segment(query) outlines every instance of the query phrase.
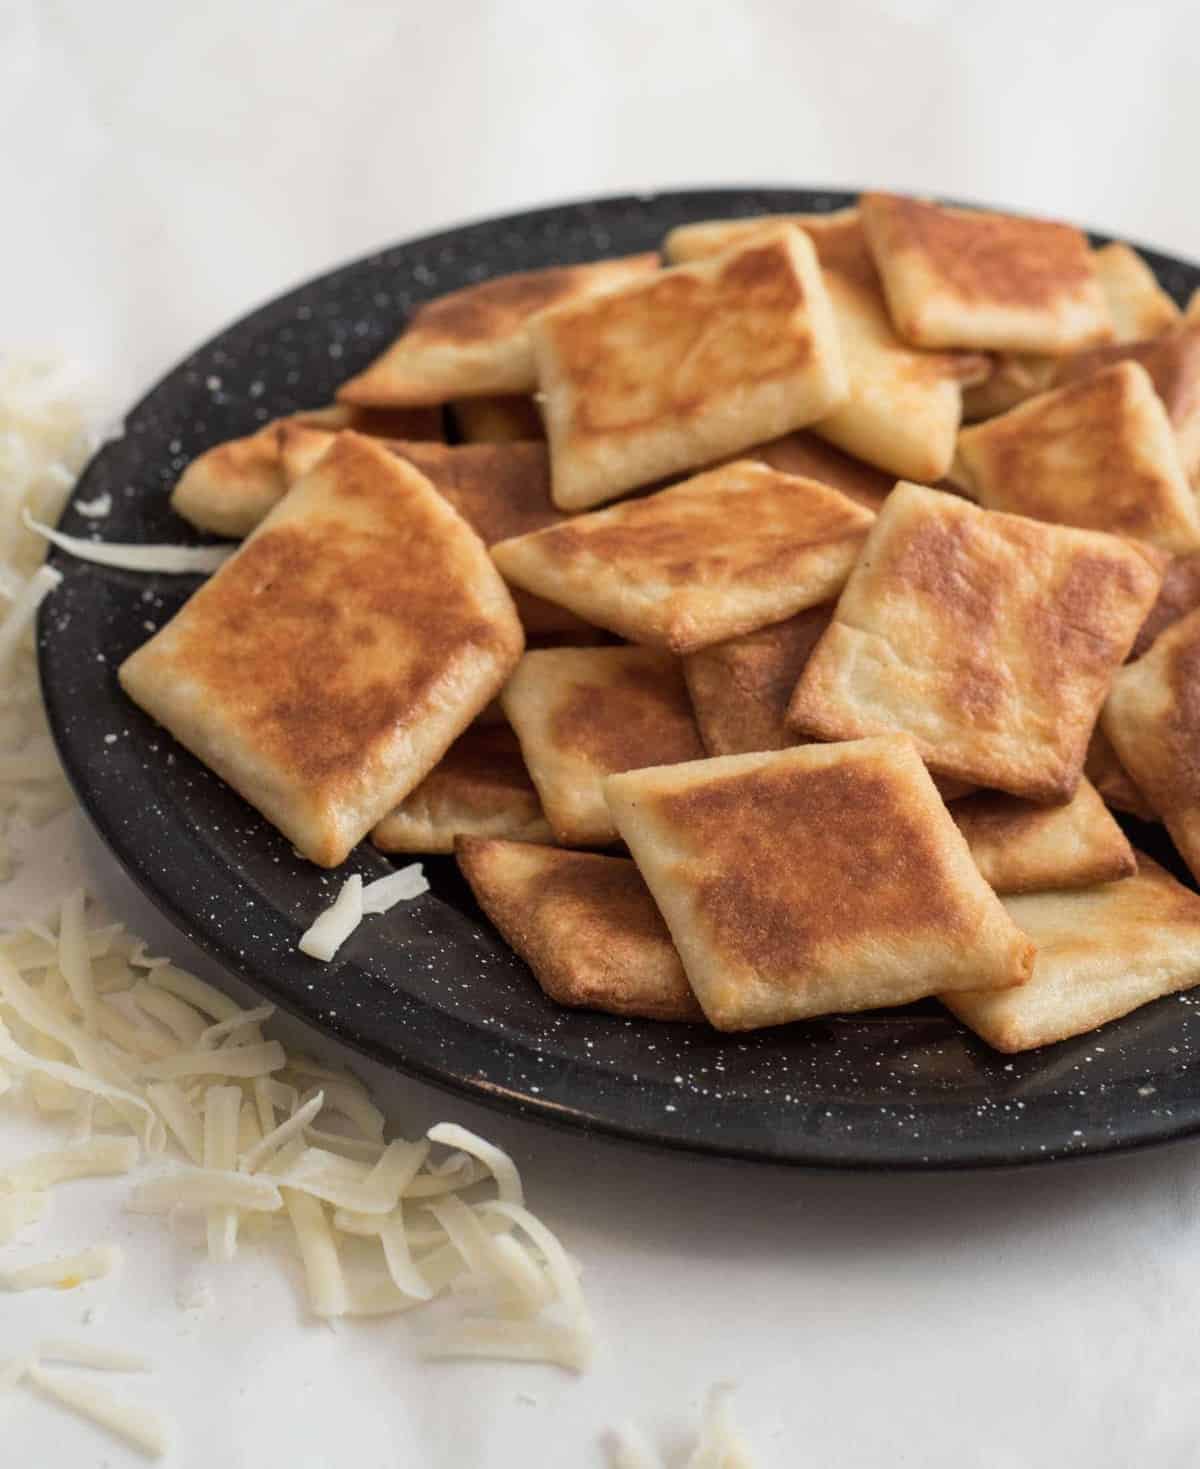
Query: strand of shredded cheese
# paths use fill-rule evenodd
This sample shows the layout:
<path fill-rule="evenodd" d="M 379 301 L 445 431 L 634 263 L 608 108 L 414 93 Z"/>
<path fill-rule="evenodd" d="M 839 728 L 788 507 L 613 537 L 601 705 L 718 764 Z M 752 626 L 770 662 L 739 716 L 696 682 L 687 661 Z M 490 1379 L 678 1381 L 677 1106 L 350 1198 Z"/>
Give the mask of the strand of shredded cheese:
<path fill-rule="evenodd" d="M 422 863 L 412 863 L 366 885 L 362 888 L 362 910 L 364 915 L 373 915 L 385 913 L 400 902 L 414 899 L 429 890 L 429 884 L 424 876 Z"/>
<path fill-rule="evenodd" d="M 27 528 L 78 559 L 105 566 L 127 570 L 171 574 L 208 573 L 215 571 L 236 552 L 237 547 L 229 545 L 185 546 L 167 544 L 115 543 L 99 542 L 62 533 L 38 521 L 25 510 L 22 519 Z"/>
<path fill-rule="evenodd" d="M 151 1366 L 146 1359 L 137 1354 L 91 1342 L 70 1341 L 56 1338 L 39 1342 L 37 1348 L 38 1361 L 48 1361 L 94 1368 L 100 1370 L 125 1373 L 148 1372 Z"/>
<path fill-rule="evenodd" d="M 491 1172 L 496 1182 L 499 1199 L 509 1204 L 522 1205 L 524 1201 L 523 1189 L 516 1165 L 506 1152 L 459 1125 L 450 1123 L 440 1123 L 430 1128 L 426 1134 L 432 1142 L 456 1149 L 477 1159 Z"/>
<path fill-rule="evenodd" d="M 294 1111 L 290 1117 L 263 1135 L 259 1141 L 242 1155 L 239 1166 L 244 1172 L 253 1173 L 268 1159 L 294 1138 L 302 1135 L 309 1122 L 318 1114 L 324 1104 L 324 1093 L 319 1091 Z"/>
<path fill-rule="evenodd" d="M 322 911 L 297 942 L 300 951 L 318 960 L 329 962 L 361 922 L 363 915 L 362 895 L 363 887 L 361 875 L 354 873 L 345 881 L 333 903 Z"/>
<path fill-rule="evenodd" d="M 305 1269 L 310 1302 L 315 1315 L 325 1318 L 347 1314 L 349 1304 L 336 1242 L 320 1200 L 291 1188 L 285 1188 L 281 1191 L 294 1230 L 297 1243 Z"/>
<path fill-rule="evenodd" d="M 170 1434 L 167 1422 L 159 1415 L 143 1407 L 129 1403 L 92 1384 L 73 1379 L 59 1373 L 48 1372 L 32 1363 L 28 1369 L 28 1377 L 38 1388 L 63 1404 L 141 1450 L 150 1457 L 159 1458 L 167 1451 Z"/>
<path fill-rule="evenodd" d="M 102 1278 L 118 1268 L 122 1259 L 122 1253 L 118 1246 L 102 1244 L 71 1255 L 33 1263 L 26 1266 L 0 1271 L 0 1289 L 16 1292 L 32 1289 L 52 1287 L 62 1289 L 72 1288 L 88 1280 Z"/>
<path fill-rule="evenodd" d="M 121 1175 L 130 1172 L 138 1161 L 139 1149 L 136 1139 L 127 1137 L 94 1137 L 57 1150 L 40 1153 L 7 1166 L 0 1174 L 0 1182 L 15 1190 L 45 1190 L 65 1181 L 84 1177 Z"/>
<path fill-rule="evenodd" d="M 167 1172 L 142 1181 L 135 1188 L 126 1206 L 130 1212 L 152 1214 L 167 1213 L 176 1208 L 184 1210 L 203 1210 L 216 1206 L 227 1206 L 235 1209 L 272 1212 L 283 1208 L 283 1198 L 274 1183 L 260 1175 L 199 1168 Z"/>

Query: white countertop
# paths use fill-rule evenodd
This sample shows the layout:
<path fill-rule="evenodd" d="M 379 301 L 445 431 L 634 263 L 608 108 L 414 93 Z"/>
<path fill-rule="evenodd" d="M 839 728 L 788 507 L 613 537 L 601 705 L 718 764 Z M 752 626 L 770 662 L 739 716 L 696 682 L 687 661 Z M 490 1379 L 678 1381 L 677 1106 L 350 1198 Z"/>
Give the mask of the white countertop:
<path fill-rule="evenodd" d="M 442 225 L 556 199 L 694 183 L 880 184 L 1040 209 L 1200 258 L 1194 139 L 1200 134 L 1200 14 L 1192 5 L 984 4 L 969 0 L 846 0 L 842 5 L 471 3 L 415 6 L 390 0 L 214 0 L 188 7 L 138 0 L 8 0 L 0 9 L 1 344 L 63 347 L 94 367 L 103 408 L 115 415 L 191 346 L 258 301 L 347 257 Z M 411 1318 L 329 1329 L 306 1318 L 295 1266 L 246 1251 L 226 1272 L 211 1271 L 156 1223 L 121 1214 L 122 1186 L 86 1181 L 59 1192 L 51 1225 L 13 1261 L 103 1237 L 127 1246 L 122 1283 L 7 1298 L 0 1313 L 0 1360 L 43 1334 L 118 1340 L 157 1358 L 155 1378 L 120 1389 L 170 1408 L 183 1430 L 172 1464 L 197 1469 L 601 1466 L 600 1431 L 621 1417 L 638 1420 L 680 1464 L 706 1386 L 720 1377 L 739 1381 L 736 1412 L 765 1469 L 1049 1469 L 1078 1462 L 1092 1469 L 1192 1469 L 1200 1421 L 1196 1381 L 1200 1232 L 1194 1147 L 1008 1175 L 907 1178 L 822 1177 L 707 1162 L 593 1142 L 486 1113 L 348 1058 L 380 1088 L 404 1133 L 451 1116 L 512 1148 L 534 1204 L 581 1261 L 603 1339 L 597 1367 L 581 1381 L 550 1368 L 417 1363 Z M 26 1395 L 0 1405 L 0 1464 L 40 1469 L 141 1463 L 141 1459 Z M 41 901 L 80 863 L 119 910 L 180 961 L 212 973 L 131 891 L 95 842 L 66 818 L 25 890 Z M 0 1158 L 55 1136 L 0 1106 Z M 194 1271 L 214 1286 L 208 1311 L 181 1312 L 176 1288 Z"/>

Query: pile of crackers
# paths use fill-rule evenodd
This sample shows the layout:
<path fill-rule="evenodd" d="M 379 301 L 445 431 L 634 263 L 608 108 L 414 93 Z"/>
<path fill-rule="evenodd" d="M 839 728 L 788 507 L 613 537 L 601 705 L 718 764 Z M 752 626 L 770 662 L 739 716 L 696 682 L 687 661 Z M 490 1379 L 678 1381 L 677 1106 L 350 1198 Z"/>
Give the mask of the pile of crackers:
<path fill-rule="evenodd" d="M 629 1015 L 698 1022 L 732 1032 L 935 996 L 990 1044 L 1014 1052 L 1077 1034 L 1200 981 L 1200 897 L 1131 846 L 1112 809 L 1163 822 L 1187 864 L 1200 875 L 1200 310 L 1180 311 L 1136 252 L 1119 242 L 1097 249 L 1067 225 L 869 193 L 850 210 L 685 225 L 655 253 L 498 277 L 424 304 L 385 353 L 340 388 L 336 404 L 275 421 L 192 462 L 174 490 L 173 507 L 199 529 L 245 539 L 237 552 L 119 671 L 126 692 L 318 864 L 335 867 L 368 834 L 386 852 L 453 852 L 482 909 L 555 1001 Z"/>

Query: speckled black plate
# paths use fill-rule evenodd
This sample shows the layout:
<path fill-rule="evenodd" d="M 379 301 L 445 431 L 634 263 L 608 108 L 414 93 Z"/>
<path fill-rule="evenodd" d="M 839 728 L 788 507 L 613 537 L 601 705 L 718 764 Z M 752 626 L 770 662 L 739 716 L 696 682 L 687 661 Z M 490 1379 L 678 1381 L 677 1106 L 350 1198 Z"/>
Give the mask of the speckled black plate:
<path fill-rule="evenodd" d="M 817 1166 L 907 1169 L 1012 1165 L 1168 1141 L 1200 1129 L 1200 1085 L 1192 1075 L 1200 1031 L 1190 997 L 1167 998 L 1085 1038 L 1011 1059 L 989 1052 L 935 1005 L 806 1023 L 742 1038 L 723 1037 L 702 1028 L 619 1020 L 555 1008 L 482 918 L 448 859 L 427 861 L 433 892 L 383 918 L 368 920 L 329 967 L 298 954 L 295 941 L 344 876 L 323 874 L 300 858 L 270 826 L 123 697 L 115 669 L 193 591 L 196 579 L 140 576 L 54 557 L 65 583 L 44 608 L 39 627 L 41 670 L 55 736 L 78 795 L 115 856 L 183 932 L 265 995 L 380 1061 L 528 1116 L 637 1141 L 746 1159 Z M 62 528 L 115 541 L 190 540 L 166 499 L 182 466 L 203 449 L 289 411 L 330 401 L 336 385 L 383 349 L 418 302 L 493 274 L 652 248 L 669 228 L 689 221 L 773 211 L 829 210 L 853 201 L 849 194 L 758 188 L 613 198 L 487 221 L 391 248 L 299 288 L 228 328 L 167 376 L 129 415 L 123 437 L 105 446 L 86 469 L 77 497 L 112 496 L 112 513 L 100 523 L 67 508 Z M 1181 302 L 1200 281 L 1200 268 L 1146 251 L 1166 288 Z M 390 870 L 384 859 L 366 845 L 346 865 L 369 878 Z M 1157 827 L 1133 834 L 1157 858 L 1182 869 Z"/>

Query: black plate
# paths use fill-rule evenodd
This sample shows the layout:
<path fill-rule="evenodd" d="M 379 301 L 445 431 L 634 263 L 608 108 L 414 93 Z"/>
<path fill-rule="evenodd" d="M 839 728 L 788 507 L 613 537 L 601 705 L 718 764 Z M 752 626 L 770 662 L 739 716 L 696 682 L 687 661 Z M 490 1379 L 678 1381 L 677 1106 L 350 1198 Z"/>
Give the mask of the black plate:
<path fill-rule="evenodd" d="M 1193 1000 L 1168 998 L 1082 1039 L 1010 1059 L 989 1052 L 935 1005 L 804 1023 L 743 1038 L 723 1037 L 698 1027 L 627 1021 L 557 1009 L 483 920 L 449 860 L 428 860 L 432 893 L 362 927 L 329 967 L 298 954 L 295 941 L 344 876 L 318 873 L 252 810 L 124 698 L 115 679 L 119 662 L 184 602 L 197 581 L 102 569 L 55 555 L 65 582 L 43 608 L 39 627 L 41 670 L 54 735 L 76 792 L 113 853 L 173 922 L 221 963 L 275 1001 L 378 1060 L 522 1114 L 633 1140 L 752 1160 L 820 1166 L 915 1169 L 1019 1164 L 1156 1143 L 1200 1130 L 1200 1091 L 1190 1075 L 1200 1036 Z M 760 188 L 603 199 L 487 221 L 391 248 L 292 291 L 224 331 L 171 372 L 129 415 L 124 436 L 100 450 L 79 483 L 78 498 L 112 495 L 112 514 L 96 523 L 67 508 L 62 528 L 115 541 L 175 541 L 194 538 L 168 508 L 167 494 L 182 468 L 201 450 L 280 414 L 329 401 L 338 382 L 367 363 L 392 338 L 416 303 L 492 274 L 653 248 L 669 228 L 689 221 L 775 211 L 825 211 L 854 201 L 849 194 Z M 1200 281 L 1200 268 L 1145 251 L 1165 287 L 1181 302 Z M 1182 871 L 1159 828 L 1135 832 L 1148 851 Z M 345 866 L 371 878 L 390 868 L 366 845 Z"/>

